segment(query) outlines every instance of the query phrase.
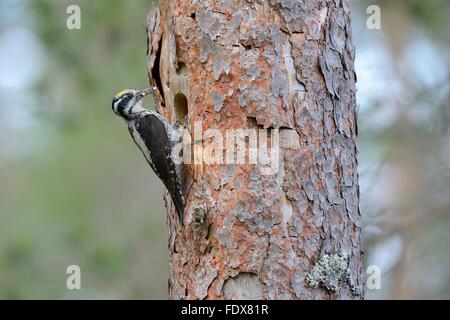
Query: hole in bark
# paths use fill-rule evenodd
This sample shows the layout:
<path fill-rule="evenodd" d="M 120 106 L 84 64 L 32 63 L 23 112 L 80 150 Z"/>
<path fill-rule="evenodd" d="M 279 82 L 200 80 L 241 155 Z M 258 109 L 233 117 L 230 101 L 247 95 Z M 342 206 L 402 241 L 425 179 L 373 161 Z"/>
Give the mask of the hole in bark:
<path fill-rule="evenodd" d="M 264 127 L 263 126 L 258 124 L 256 118 L 257 117 L 247 117 L 247 124 L 248 128 L 252 129 L 253 128 L 259 129 Z"/>
<path fill-rule="evenodd" d="M 194 12 L 190 15 L 193 20 L 196 20 L 196 13 Z"/>
<path fill-rule="evenodd" d="M 186 64 L 182 62 L 178 62 L 177 70 L 176 71 L 178 75 L 183 75 L 187 74 L 187 68 Z"/>
<path fill-rule="evenodd" d="M 246 50 L 251 50 L 255 48 L 255 45 L 253 41 L 251 40 L 241 40 L 240 43 L 242 47 Z"/>
<path fill-rule="evenodd" d="M 174 107 L 175 117 L 178 122 L 183 123 L 188 112 L 188 101 L 186 97 L 183 93 L 179 93 L 175 95 L 174 100 Z"/>
<path fill-rule="evenodd" d="M 152 76 L 155 81 L 161 96 L 163 96 L 163 89 L 161 80 L 160 75 L 160 63 L 162 44 L 162 36 L 160 42 L 158 46 L 158 50 L 156 54 L 154 65 L 151 70 Z"/>

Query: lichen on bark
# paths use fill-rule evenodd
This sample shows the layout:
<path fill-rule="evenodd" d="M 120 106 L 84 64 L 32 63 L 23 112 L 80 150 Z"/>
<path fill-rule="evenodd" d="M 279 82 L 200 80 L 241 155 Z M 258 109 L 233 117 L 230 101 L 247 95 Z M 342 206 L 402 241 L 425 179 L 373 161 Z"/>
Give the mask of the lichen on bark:
<path fill-rule="evenodd" d="M 306 279 L 306 283 L 312 288 L 318 288 L 321 286 L 334 293 L 338 294 L 341 288 L 349 285 L 352 289 L 352 294 L 357 295 L 360 293 L 354 287 L 351 282 L 347 259 L 336 254 L 333 255 L 323 254 L 309 272 Z"/>

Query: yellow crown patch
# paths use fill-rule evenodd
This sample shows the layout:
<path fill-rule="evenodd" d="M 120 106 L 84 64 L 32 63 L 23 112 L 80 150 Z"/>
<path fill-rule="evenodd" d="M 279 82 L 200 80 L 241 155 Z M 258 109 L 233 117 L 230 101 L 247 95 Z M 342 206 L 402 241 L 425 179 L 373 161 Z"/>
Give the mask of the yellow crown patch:
<path fill-rule="evenodd" d="M 116 98 L 120 96 L 125 93 L 125 92 L 129 90 L 130 89 L 126 89 L 122 91 L 121 91 L 115 95 Z"/>

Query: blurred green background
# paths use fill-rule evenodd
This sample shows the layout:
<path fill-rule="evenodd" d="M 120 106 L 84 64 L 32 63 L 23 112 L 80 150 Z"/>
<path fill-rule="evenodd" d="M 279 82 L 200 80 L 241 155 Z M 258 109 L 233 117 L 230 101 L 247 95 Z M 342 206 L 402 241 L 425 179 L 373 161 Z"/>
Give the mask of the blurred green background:
<path fill-rule="evenodd" d="M 125 124 L 111 112 L 110 106 L 113 95 L 124 88 L 140 88 L 146 86 L 146 38 L 144 26 L 151 0 L 27 0 L 1 0 L 0 5 L 0 187 L 0 299 L 70 298 L 167 298 L 168 265 L 166 220 L 162 198 L 163 189 L 130 139 Z M 449 128 L 450 4 L 447 0 L 437 1 L 402 0 L 376 1 L 352 0 L 353 32 L 357 58 L 360 147 L 361 209 L 364 219 L 365 265 L 376 264 L 382 269 L 382 289 L 366 291 L 367 298 L 450 298 L 450 235 L 450 132 Z M 73 264 L 80 265 L 82 273 L 82 290 L 66 290 L 66 267 Z M 366 26 L 368 4 L 379 4 L 382 10 L 382 30 L 369 30 Z M 81 30 L 66 29 L 67 5 L 78 4 L 81 9 Z"/>

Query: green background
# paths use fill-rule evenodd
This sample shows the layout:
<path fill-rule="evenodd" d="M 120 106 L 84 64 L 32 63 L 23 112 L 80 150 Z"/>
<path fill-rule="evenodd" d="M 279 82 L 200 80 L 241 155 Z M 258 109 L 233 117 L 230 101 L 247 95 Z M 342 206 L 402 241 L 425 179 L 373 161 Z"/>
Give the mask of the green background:
<path fill-rule="evenodd" d="M 162 198 L 163 188 L 130 139 L 125 123 L 111 112 L 111 100 L 115 93 L 125 88 L 144 88 L 148 82 L 146 74 L 146 38 L 144 26 L 151 1 L 145 0 L 19 1 L 1 0 L 0 8 L 0 165 L 0 299 L 71 298 L 109 298 L 142 299 L 167 298 L 168 267 L 166 218 Z M 450 10 L 448 1 L 354 1 L 352 5 L 354 42 L 357 48 L 358 100 L 360 106 L 359 133 L 361 189 L 364 226 L 365 265 L 376 264 L 382 268 L 382 289 L 366 291 L 369 298 L 450 298 L 449 217 L 450 199 L 449 62 Z M 382 31 L 366 29 L 366 9 L 369 4 L 379 4 L 382 10 Z M 66 287 L 66 268 L 71 264 L 80 265 L 82 274 L 82 290 L 69 291 Z M 81 30 L 67 30 L 66 7 L 75 3 L 81 7 Z"/>

